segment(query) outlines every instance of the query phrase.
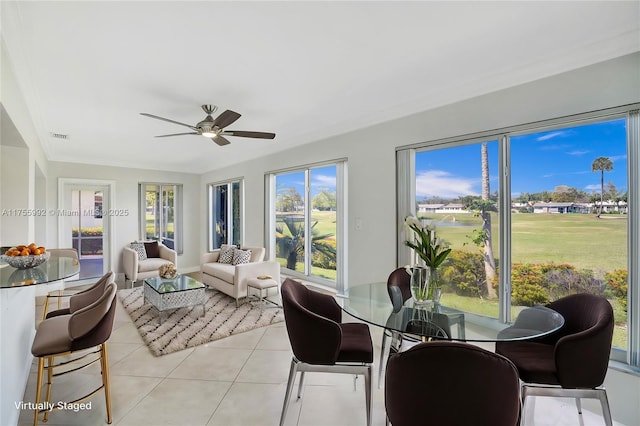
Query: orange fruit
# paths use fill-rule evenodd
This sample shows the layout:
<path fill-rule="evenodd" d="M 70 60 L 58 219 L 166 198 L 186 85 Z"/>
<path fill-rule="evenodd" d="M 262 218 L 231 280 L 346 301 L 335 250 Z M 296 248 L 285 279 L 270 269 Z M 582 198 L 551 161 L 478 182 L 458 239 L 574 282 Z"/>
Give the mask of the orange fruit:
<path fill-rule="evenodd" d="M 39 248 L 36 248 L 31 251 L 31 253 L 34 255 L 41 255 L 42 253 Z"/>

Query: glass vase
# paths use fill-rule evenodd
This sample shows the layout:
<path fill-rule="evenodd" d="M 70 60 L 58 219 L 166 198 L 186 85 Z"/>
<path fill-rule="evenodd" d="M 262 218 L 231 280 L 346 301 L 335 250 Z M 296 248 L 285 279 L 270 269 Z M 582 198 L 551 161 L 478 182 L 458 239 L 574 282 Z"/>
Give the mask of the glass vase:
<path fill-rule="evenodd" d="M 439 279 L 438 272 L 437 268 L 429 268 L 429 280 L 430 282 L 429 297 L 435 304 L 439 304 L 442 292 L 440 285 Z"/>
<path fill-rule="evenodd" d="M 429 288 L 431 275 L 429 268 L 418 266 L 414 266 L 412 269 L 410 285 L 412 296 L 414 300 L 414 305 L 423 305 L 431 302 Z"/>

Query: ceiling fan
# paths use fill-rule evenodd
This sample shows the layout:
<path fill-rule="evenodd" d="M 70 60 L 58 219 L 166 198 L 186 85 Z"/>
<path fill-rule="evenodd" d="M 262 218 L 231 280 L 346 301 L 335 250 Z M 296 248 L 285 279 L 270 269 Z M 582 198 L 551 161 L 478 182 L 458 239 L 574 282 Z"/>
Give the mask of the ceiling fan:
<path fill-rule="evenodd" d="M 275 133 L 247 131 L 222 130 L 240 118 L 241 114 L 230 110 L 226 110 L 213 120 L 212 115 L 217 110 L 217 106 L 213 105 L 201 105 L 202 108 L 207 115 L 204 120 L 201 121 L 194 126 L 147 113 L 140 113 L 141 115 L 169 122 L 190 128 L 193 132 L 169 134 L 156 136 L 157 137 L 166 137 L 186 135 L 201 135 L 212 139 L 212 141 L 221 146 L 230 144 L 230 141 L 224 136 L 232 136 L 253 138 L 266 139 L 275 139 Z"/>

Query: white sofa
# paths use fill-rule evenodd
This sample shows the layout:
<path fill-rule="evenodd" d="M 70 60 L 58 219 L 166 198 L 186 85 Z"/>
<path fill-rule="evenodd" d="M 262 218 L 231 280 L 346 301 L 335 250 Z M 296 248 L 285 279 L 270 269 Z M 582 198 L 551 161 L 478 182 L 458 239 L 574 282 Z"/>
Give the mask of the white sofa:
<path fill-rule="evenodd" d="M 123 266 L 125 275 L 125 280 L 130 280 L 132 284 L 139 280 L 143 280 L 152 277 L 159 276 L 159 270 L 160 266 L 167 263 L 171 263 L 177 267 L 177 252 L 159 243 L 158 245 L 159 253 L 159 257 L 150 257 L 144 260 L 139 260 L 139 256 L 137 252 L 128 246 L 124 247 L 122 255 Z"/>
<path fill-rule="evenodd" d="M 243 250 L 251 250 L 251 257 L 248 263 L 235 265 L 224 263 L 219 263 L 218 260 L 220 253 L 220 249 L 214 250 L 203 255 L 201 261 L 202 282 L 206 285 L 222 292 L 236 299 L 236 306 L 239 299 L 247 296 L 247 280 L 249 279 L 267 275 L 273 278 L 280 285 L 280 264 L 275 261 L 264 261 L 265 249 L 261 247 L 244 247 Z"/>

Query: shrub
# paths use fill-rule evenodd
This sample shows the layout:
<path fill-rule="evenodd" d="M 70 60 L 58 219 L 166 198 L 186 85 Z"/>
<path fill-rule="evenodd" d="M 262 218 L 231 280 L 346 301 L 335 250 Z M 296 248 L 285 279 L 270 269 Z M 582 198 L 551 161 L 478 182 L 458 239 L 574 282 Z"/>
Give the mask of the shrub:
<path fill-rule="evenodd" d="M 527 283 L 527 282 L 512 286 L 512 304 L 515 305 L 532 306 L 537 304 L 541 304 L 543 305 L 549 303 L 549 298 L 547 292 L 540 285 Z"/>
<path fill-rule="evenodd" d="M 452 250 L 447 259 L 440 272 L 440 277 L 443 287 L 455 292 L 457 295 L 472 296 L 485 296 L 486 291 L 485 284 L 486 280 L 482 253 L 459 250 Z"/>
<path fill-rule="evenodd" d="M 335 255 L 331 256 L 324 253 L 317 249 L 312 249 L 312 257 L 311 262 L 313 266 L 325 269 L 329 269 L 336 270 L 336 259 Z M 332 248 L 335 253 L 336 241 L 333 239 L 326 239 L 322 240 L 322 244 Z"/>
<path fill-rule="evenodd" d="M 572 264 L 539 263 L 537 264 L 514 264 L 512 268 L 512 304 L 530 306 L 539 303 L 547 303 L 552 300 L 556 300 L 567 295 L 577 293 L 604 294 L 605 286 L 603 280 L 596 278 L 592 270 L 576 270 Z M 540 295 L 546 294 L 544 298 Z"/>
<path fill-rule="evenodd" d="M 626 313 L 627 311 L 627 305 L 628 283 L 628 271 L 625 269 L 619 269 L 605 274 L 605 281 L 608 288 L 612 291 L 614 296 L 616 297 Z"/>

